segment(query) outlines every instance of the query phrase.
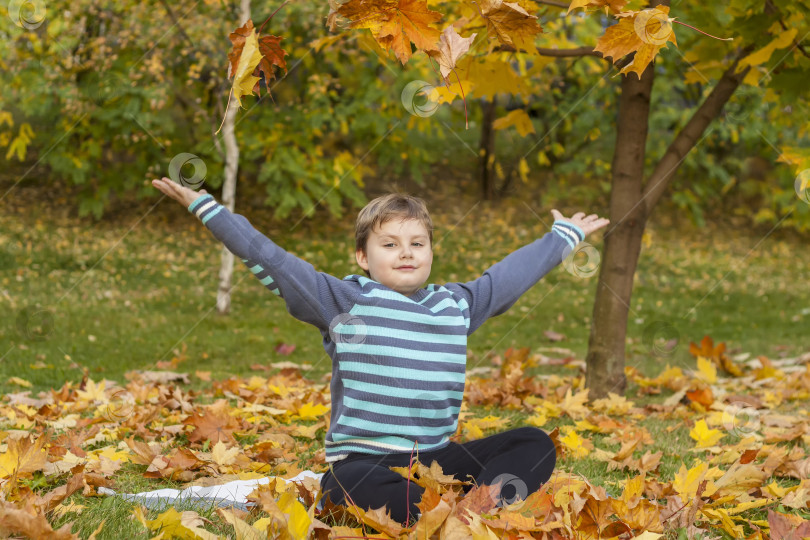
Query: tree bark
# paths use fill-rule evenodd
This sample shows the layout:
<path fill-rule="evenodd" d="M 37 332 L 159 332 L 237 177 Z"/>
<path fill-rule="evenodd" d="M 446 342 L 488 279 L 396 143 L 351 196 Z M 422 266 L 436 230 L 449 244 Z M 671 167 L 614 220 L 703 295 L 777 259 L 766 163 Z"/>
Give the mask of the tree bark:
<path fill-rule="evenodd" d="M 496 95 L 493 95 L 491 101 L 482 101 L 482 129 L 479 155 L 481 160 L 479 165 L 483 200 L 490 200 L 494 199 L 495 189 L 495 179 L 490 161 L 494 159 L 495 135 L 493 124 L 495 120 L 496 104 Z"/>
<path fill-rule="evenodd" d="M 604 254 L 601 263 L 586 361 L 586 385 L 591 399 L 603 397 L 610 393 L 623 394 L 626 388 L 624 368 L 626 327 L 633 282 L 646 218 L 643 205 L 638 204 L 641 197 L 651 92 L 654 79 L 654 66 L 650 64 L 639 79 L 634 73 L 622 76 L 617 126 L 617 132 L 612 169 L 612 184 L 609 217 L 612 227 L 605 235 Z"/>
<path fill-rule="evenodd" d="M 740 52 L 736 59 L 723 75 L 709 95 L 677 135 L 652 172 L 646 184 L 642 187 L 645 147 L 648 123 L 650 96 L 653 84 L 653 66 L 650 65 L 639 80 L 633 75 L 624 76 L 622 81 L 616 144 L 613 165 L 613 180 L 609 215 L 611 227 L 605 235 L 604 251 L 595 301 L 587 356 L 586 385 L 591 400 L 606 397 L 610 392 L 622 394 L 627 387 L 624 372 L 627 320 L 632 298 L 632 288 L 644 230 L 647 221 L 678 168 L 689 152 L 699 141 L 710 124 L 716 120 L 750 68 L 736 73 L 738 61 L 750 51 L 746 49 Z"/>
<path fill-rule="evenodd" d="M 239 156 L 239 147 L 235 135 L 235 119 L 239 108 L 233 102 L 226 112 L 222 130 L 225 149 L 225 176 L 223 187 L 221 203 L 233 213 L 235 207 L 235 195 L 237 179 Z M 233 270 L 234 270 L 234 255 L 224 246 L 221 253 L 221 265 L 220 265 L 216 307 L 219 314 L 226 314 L 230 312 L 230 306 Z M 240 11 L 240 27 L 250 18 L 250 0 L 241 0 Z"/>

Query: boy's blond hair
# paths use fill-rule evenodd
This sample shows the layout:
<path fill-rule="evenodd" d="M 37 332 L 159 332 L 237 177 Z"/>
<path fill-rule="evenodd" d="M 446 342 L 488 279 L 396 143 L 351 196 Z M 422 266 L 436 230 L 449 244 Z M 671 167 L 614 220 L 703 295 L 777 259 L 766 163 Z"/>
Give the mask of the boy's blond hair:
<path fill-rule="evenodd" d="M 433 242 L 433 224 L 424 200 L 420 198 L 402 193 L 389 193 L 389 194 L 378 197 L 369 202 L 359 213 L 357 217 L 355 230 L 356 244 L 356 249 L 366 254 L 368 238 L 373 230 L 394 218 L 413 219 L 420 221 L 427 231 L 431 247 Z"/>

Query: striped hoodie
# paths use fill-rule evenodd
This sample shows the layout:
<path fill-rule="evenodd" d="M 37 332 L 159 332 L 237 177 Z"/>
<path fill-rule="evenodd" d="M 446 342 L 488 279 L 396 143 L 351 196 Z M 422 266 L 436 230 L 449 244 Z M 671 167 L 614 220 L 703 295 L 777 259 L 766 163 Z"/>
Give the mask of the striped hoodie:
<path fill-rule="evenodd" d="M 232 213 L 207 193 L 187 207 L 235 256 L 239 257 L 266 288 L 283 299 L 291 316 L 318 327 L 323 337 L 323 346 L 332 360 L 330 427 L 325 437 L 326 462 L 337 462 L 352 453 L 373 454 L 434 450 L 445 446 L 456 431 L 465 385 L 467 337 L 491 317 L 504 313 L 517 299 L 557 265 L 585 238 L 582 229 L 562 219 L 555 221 L 550 233 L 516 250 L 486 270 L 480 278 L 464 283 L 430 284 L 408 297 L 364 276 L 353 274 L 340 279 L 314 269 L 311 264 L 284 250 L 253 227 L 243 215 Z"/>

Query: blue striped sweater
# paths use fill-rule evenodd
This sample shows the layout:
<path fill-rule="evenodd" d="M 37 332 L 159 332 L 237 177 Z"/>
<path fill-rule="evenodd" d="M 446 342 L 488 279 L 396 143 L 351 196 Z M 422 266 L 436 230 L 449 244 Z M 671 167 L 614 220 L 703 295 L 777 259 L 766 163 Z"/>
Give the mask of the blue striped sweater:
<path fill-rule="evenodd" d="M 464 283 L 430 284 L 407 297 L 367 277 L 353 274 L 341 279 L 315 270 L 311 264 L 289 253 L 254 228 L 244 216 L 231 212 L 206 193 L 187 207 L 236 256 L 240 258 L 267 289 L 284 299 L 289 314 L 321 330 L 324 348 L 332 360 L 330 425 L 325 438 L 326 462 L 336 462 L 351 453 L 377 454 L 434 450 L 445 446 L 456 431 L 465 385 L 467 337 L 491 317 L 502 314 L 585 238 L 582 229 L 566 221 L 556 220 L 550 233 L 513 252 L 486 270 L 480 278 Z"/>

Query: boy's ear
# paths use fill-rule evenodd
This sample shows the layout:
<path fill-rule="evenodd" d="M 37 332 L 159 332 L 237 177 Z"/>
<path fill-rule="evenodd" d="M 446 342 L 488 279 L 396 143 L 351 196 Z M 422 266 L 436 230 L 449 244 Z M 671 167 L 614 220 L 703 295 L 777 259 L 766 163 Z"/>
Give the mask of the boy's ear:
<path fill-rule="evenodd" d="M 366 255 L 362 249 L 358 249 L 356 252 L 356 260 L 359 266 L 364 270 L 368 271 L 369 267 Z"/>

